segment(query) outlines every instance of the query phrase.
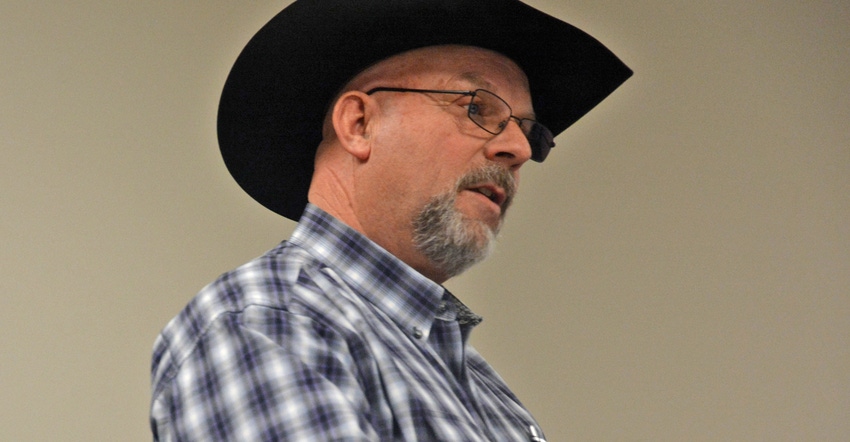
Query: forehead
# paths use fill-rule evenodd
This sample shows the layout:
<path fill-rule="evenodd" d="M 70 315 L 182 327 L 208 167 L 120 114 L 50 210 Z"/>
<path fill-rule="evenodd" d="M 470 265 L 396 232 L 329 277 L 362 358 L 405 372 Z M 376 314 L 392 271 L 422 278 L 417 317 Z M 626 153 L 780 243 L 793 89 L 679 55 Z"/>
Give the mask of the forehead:
<path fill-rule="evenodd" d="M 490 89 L 517 89 L 528 91 L 528 81 L 526 75 L 518 65 L 506 56 L 493 51 L 477 47 L 450 45 L 416 49 L 393 56 L 375 64 L 356 77 L 352 82 L 357 87 L 383 85 L 388 82 L 404 83 L 405 86 L 411 86 L 419 81 L 433 81 L 436 76 L 442 82 L 449 83 L 453 81 L 467 83 L 477 88 Z M 438 86 L 431 84 L 427 87 Z"/>

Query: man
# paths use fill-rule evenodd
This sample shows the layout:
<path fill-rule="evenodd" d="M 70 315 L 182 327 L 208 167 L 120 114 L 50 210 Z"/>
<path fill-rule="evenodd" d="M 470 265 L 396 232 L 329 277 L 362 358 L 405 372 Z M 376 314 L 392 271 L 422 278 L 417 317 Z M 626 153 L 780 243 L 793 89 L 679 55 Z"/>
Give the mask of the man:
<path fill-rule="evenodd" d="M 622 83 L 632 73 L 599 43 L 577 29 L 514 0 L 299 0 L 276 16 L 249 43 L 237 61 L 224 88 L 219 113 L 219 140 L 227 167 L 242 187 L 264 206 L 300 223 L 291 238 L 266 254 L 225 275 L 203 290 L 162 332 L 153 351 L 151 426 L 157 440 L 386 440 L 425 441 L 544 440 L 538 424 L 484 359 L 466 341 L 480 319 L 440 284 L 486 257 L 516 191 L 519 169 L 528 159 L 543 161 L 551 148 L 553 135 L 564 130 Z"/>

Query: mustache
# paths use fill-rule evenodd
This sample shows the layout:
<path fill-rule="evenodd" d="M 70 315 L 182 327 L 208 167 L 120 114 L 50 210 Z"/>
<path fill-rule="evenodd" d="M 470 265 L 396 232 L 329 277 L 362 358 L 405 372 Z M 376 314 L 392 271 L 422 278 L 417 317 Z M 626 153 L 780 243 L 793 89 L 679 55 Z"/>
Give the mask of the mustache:
<path fill-rule="evenodd" d="M 459 179 L 455 189 L 457 192 L 474 185 L 484 183 L 493 183 L 504 190 L 506 199 L 502 207 L 506 208 L 511 204 L 518 190 L 518 184 L 517 180 L 509 170 L 502 166 L 495 163 L 489 163 L 485 165 L 467 172 Z"/>

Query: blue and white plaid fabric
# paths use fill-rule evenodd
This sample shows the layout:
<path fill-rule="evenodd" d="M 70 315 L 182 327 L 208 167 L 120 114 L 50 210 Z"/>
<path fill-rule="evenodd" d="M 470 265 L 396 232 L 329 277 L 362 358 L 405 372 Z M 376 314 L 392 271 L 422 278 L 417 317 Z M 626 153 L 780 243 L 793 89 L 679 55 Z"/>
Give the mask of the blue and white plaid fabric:
<path fill-rule="evenodd" d="M 496 373 L 466 341 L 479 319 L 442 287 L 418 273 L 359 234 L 314 206 L 308 206 L 292 238 L 260 257 L 223 276 L 201 291 L 164 329 L 155 343 L 152 365 L 151 424 L 155 440 L 316 441 L 522 441 L 540 433 L 538 425 Z"/>

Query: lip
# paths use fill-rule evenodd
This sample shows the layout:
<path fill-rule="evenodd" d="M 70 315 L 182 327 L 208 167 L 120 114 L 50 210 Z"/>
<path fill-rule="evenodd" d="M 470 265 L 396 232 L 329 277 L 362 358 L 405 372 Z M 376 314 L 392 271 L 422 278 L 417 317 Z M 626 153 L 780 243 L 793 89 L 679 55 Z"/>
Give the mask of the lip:
<path fill-rule="evenodd" d="M 492 183 L 480 183 L 467 187 L 465 190 L 478 194 L 486 198 L 501 209 L 502 209 L 507 197 L 506 191 L 502 188 Z"/>

